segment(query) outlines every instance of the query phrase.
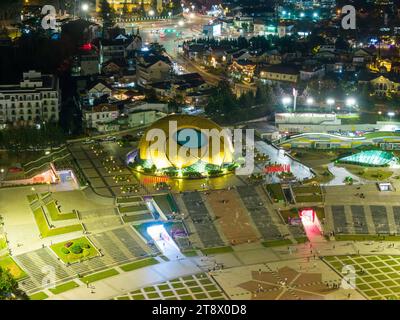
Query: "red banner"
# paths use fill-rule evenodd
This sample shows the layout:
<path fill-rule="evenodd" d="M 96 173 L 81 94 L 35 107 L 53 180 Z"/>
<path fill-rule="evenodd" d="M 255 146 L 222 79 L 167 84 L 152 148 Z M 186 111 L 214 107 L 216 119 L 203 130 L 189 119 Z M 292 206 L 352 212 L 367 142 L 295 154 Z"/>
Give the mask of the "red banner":
<path fill-rule="evenodd" d="M 267 173 L 285 172 L 290 172 L 290 164 L 285 164 L 283 165 L 279 165 L 267 166 L 264 168 L 264 172 Z"/>

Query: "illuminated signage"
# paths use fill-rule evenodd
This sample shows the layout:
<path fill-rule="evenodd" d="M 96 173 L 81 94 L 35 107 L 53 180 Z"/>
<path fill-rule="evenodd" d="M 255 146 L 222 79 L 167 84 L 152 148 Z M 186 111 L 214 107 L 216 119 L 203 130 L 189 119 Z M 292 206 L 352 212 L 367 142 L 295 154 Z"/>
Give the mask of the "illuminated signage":
<path fill-rule="evenodd" d="M 267 166 L 264 168 L 264 172 L 267 173 L 287 172 L 290 172 L 290 164 L 285 164 L 283 165 L 277 165 Z"/>

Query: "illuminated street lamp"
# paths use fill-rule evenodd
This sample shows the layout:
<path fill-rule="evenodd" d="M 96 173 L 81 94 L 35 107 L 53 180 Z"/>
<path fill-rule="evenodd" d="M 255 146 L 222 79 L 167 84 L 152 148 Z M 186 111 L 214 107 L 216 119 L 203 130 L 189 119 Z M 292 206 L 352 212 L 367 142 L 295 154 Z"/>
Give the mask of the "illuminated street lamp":
<path fill-rule="evenodd" d="M 149 16 L 154 16 L 155 15 L 155 11 L 154 10 L 150 10 L 148 13 Z"/>
<path fill-rule="evenodd" d="M 346 106 L 351 107 L 355 106 L 356 104 L 356 100 L 354 98 L 350 97 L 351 98 L 347 98 L 345 104 L 346 102 Z"/>
<path fill-rule="evenodd" d="M 306 101 L 306 102 L 308 105 L 312 105 L 314 103 L 314 99 L 312 97 L 308 97 Z"/>
<path fill-rule="evenodd" d="M 179 20 L 178 23 L 179 26 L 183 26 L 184 25 L 184 21 L 183 20 Z"/>
<path fill-rule="evenodd" d="M 89 9 L 89 5 L 87 3 L 83 3 L 81 7 L 82 11 L 87 12 Z"/>
<path fill-rule="evenodd" d="M 393 116 L 395 116 L 395 113 L 393 112 L 388 112 L 387 114 L 389 117 L 391 122 Z"/>
<path fill-rule="evenodd" d="M 318 17 L 318 13 L 314 12 L 313 15 L 314 18 L 317 18 Z"/>
<path fill-rule="evenodd" d="M 282 104 L 286 107 L 291 103 L 292 99 L 290 97 L 286 96 L 287 97 L 283 97 L 282 100 Z"/>
<path fill-rule="evenodd" d="M 171 17 L 172 16 L 172 12 L 168 12 L 168 16 Z"/>
<path fill-rule="evenodd" d="M 328 98 L 327 101 L 326 101 L 329 106 L 330 106 L 332 112 L 332 106 L 335 104 L 335 100 L 331 98 Z"/>
<path fill-rule="evenodd" d="M 84 2 L 81 6 L 82 13 L 83 11 L 85 15 L 85 20 L 87 20 L 87 13 L 89 10 L 89 4 L 85 3 Z"/>
<path fill-rule="evenodd" d="M 300 15 L 301 18 L 305 17 L 305 13 L 301 12 Z"/>

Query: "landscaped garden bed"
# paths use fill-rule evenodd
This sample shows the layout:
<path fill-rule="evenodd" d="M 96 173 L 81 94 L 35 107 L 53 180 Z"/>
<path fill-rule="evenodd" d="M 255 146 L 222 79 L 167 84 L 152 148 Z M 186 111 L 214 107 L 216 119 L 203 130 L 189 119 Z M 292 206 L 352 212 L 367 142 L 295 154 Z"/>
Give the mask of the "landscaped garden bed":
<path fill-rule="evenodd" d="M 51 248 L 64 263 L 72 263 L 77 262 L 99 256 L 99 253 L 92 243 L 85 237 L 76 239 L 65 242 L 58 243 L 51 246 Z"/>

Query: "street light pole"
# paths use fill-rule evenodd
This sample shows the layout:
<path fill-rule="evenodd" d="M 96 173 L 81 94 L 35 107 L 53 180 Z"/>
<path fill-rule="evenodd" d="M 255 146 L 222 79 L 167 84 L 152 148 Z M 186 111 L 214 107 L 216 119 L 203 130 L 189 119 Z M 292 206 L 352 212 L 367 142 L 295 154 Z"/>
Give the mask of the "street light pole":
<path fill-rule="evenodd" d="M 293 111 L 295 114 L 296 110 L 297 96 L 298 92 L 294 87 L 293 89 L 293 98 L 294 96 L 293 103 Z"/>

